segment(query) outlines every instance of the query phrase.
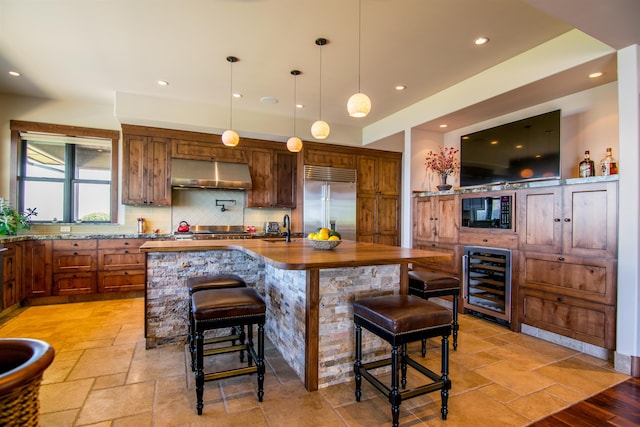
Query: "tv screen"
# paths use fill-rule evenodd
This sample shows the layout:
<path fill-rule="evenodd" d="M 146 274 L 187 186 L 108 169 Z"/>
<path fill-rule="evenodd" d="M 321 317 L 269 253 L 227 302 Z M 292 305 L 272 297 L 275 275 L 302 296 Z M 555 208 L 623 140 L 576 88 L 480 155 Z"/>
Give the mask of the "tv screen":
<path fill-rule="evenodd" d="M 461 136 L 460 163 L 460 187 L 556 178 L 560 178 L 560 109 L 492 128 Z"/>

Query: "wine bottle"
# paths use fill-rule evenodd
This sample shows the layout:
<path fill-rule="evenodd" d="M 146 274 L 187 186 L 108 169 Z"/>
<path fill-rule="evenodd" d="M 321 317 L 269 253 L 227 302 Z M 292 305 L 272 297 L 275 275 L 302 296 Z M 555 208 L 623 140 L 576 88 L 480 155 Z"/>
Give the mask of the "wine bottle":
<path fill-rule="evenodd" d="M 604 158 L 600 162 L 600 170 L 602 176 L 606 176 L 618 174 L 618 165 L 616 159 L 612 155 L 612 150 L 610 146 L 606 150 L 606 154 Z"/>
<path fill-rule="evenodd" d="M 584 159 L 580 162 L 579 167 L 579 177 L 588 177 L 595 176 L 595 167 L 594 163 L 590 158 L 590 154 L 589 150 L 585 150 Z"/>

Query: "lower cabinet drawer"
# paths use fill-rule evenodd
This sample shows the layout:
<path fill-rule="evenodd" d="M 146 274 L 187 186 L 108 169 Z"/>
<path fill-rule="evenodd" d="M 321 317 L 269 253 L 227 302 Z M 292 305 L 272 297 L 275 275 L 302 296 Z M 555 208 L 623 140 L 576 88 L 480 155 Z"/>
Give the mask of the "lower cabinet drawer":
<path fill-rule="evenodd" d="M 113 271 L 103 271 L 98 274 L 98 288 L 99 292 L 114 292 L 133 291 L 144 290 L 145 286 L 145 269 L 139 269 L 137 270 Z"/>
<path fill-rule="evenodd" d="M 563 295 L 529 289 L 524 289 L 523 303 L 523 323 L 578 340 L 609 349 L 615 349 L 615 323 L 616 317 L 615 306 L 576 299 Z"/>
<path fill-rule="evenodd" d="M 54 273 L 60 273 L 82 271 L 95 271 L 97 268 L 97 259 L 95 250 L 80 250 L 76 251 L 53 251 L 53 269 Z"/>
<path fill-rule="evenodd" d="M 64 295 L 87 294 L 96 292 L 96 273 L 92 272 L 79 272 L 77 273 L 64 273 L 54 274 L 53 279 L 53 295 L 59 296 Z"/>
<path fill-rule="evenodd" d="M 420 242 L 416 242 L 413 246 L 417 249 L 441 251 L 452 256 L 448 257 L 438 258 L 426 263 L 419 264 L 420 266 L 430 270 L 434 270 L 455 275 L 459 275 L 461 268 L 461 246 L 453 244 L 443 244 Z"/>
<path fill-rule="evenodd" d="M 144 269 L 145 263 L 145 253 L 140 253 L 138 249 L 133 250 L 135 251 L 124 250 L 120 251 L 100 251 L 99 256 L 99 263 L 98 261 L 99 270 L 121 270 L 140 269 Z"/>

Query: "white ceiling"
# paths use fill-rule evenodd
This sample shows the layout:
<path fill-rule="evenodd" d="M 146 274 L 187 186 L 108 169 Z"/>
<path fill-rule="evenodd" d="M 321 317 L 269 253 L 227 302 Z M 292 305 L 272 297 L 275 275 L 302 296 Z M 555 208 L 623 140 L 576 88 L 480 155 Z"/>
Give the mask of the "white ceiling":
<path fill-rule="evenodd" d="M 577 27 L 617 49 L 638 41 L 638 0 L 413 0 L 362 0 L 361 54 L 361 88 L 372 99 L 372 113 L 362 120 L 348 117 L 345 101 L 358 89 L 358 0 L 337 0 L 0 0 L 0 93 L 56 99 L 112 104 L 116 92 L 228 107 L 230 102 L 230 65 L 225 58 L 232 54 L 241 60 L 233 65 L 233 91 L 243 93 L 243 99 L 233 101 L 233 117 L 241 116 L 243 111 L 292 117 L 294 78 L 289 74 L 293 68 L 303 71 L 297 79 L 297 101 L 306 106 L 296 116 L 312 121 L 318 119 L 321 100 L 322 118 L 331 124 L 364 127 L 489 68 Z M 489 36 L 490 43 L 479 48 L 472 41 L 479 35 Z M 557 81 L 562 87 L 575 80 L 569 72 Z M 320 49 L 314 42 L 317 37 L 326 37 L 330 42 Z M 261 97 L 275 97 L 279 104 L 263 104 Z M 477 119 L 467 111 L 460 122 Z M 8 75 L 9 69 L 22 73 L 21 78 Z M 408 88 L 400 93 L 393 88 L 402 83 Z M 615 57 L 606 60 L 615 73 Z M 166 88 L 156 84 L 160 79 L 170 82 Z M 499 109 L 513 108 L 501 101 Z M 538 94 L 538 88 L 528 88 L 529 93 Z M 323 60 L 320 83 L 320 54 Z M 556 14 L 560 20 L 541 10 Z M 322 82 L 322 100 L 318 96 Z"/>

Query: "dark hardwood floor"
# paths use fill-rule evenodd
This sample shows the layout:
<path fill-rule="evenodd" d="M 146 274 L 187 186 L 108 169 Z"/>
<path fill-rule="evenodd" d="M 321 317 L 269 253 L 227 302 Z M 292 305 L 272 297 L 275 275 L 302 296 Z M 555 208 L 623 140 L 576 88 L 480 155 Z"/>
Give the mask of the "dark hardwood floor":
<path fill-rule="evenodd" d="M 591 426 L 640 426 L 640 378 L 630 378 L 629 380 L 608 389 L 594 396 L 530 425 L 534 427 Z"/>

